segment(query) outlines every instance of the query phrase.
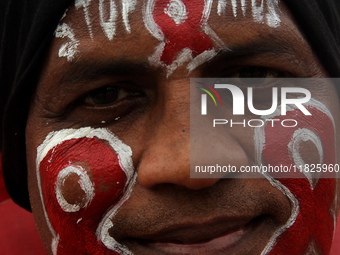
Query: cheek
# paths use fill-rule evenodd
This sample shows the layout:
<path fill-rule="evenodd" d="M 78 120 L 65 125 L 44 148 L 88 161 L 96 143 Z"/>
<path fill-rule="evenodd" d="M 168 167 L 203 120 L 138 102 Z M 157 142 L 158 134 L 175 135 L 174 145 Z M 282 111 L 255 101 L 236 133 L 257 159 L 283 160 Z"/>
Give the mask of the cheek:
<path fill-rule="evenodd" d="M 275 242 L 271 244 L 270 254 L 306 254 L 307 251 L 316 251 L 312 254 L 328 254 L 331 246 L 335 222 L 335 186 L 336 182 L 334 173 L 323 173 L 313 170 L 312 164 L 318 164 L 332 166 L 336 163 L 335 150 L 335 139 L 334 122 L 330 113 L 324 105 L 314 99 L 311 104 L 307 108 L 313 116 L 304 116 L 300 110 L 292 110 L 288 112 L 286 116 L 274 117 L 277 119 L 295 119 L 299 125 L 293 128 L 286 128 L 281 126 L 273 127 L 267 125 L 262 132 L 262 145 L 261 162 L 267 165 L 277 166 L 279 165 L 291 167 L 297 170 L 289 176 L 291 177 L 277 175 L 276 177 L 282 187 L 284 192 L 290 199 L 292 203 L 292 213 L 290 218 L 286 225 L 280 229 L 281 233 L 274 237 Z M 305 169 L 310 171 L 301 172 L 297 166 L 309 165 Z M 290 243 L 289 247 L 286 243 Z"/>
<path fill-rule="evenodd" d="M 90 138 L 86 137 L 65 140 L 50 149 L 42 159 L 39 166 L 40 176 L 38 179 L 39 188 L 44 201 L 43 206 L 45 210 L 45 216 L 51 232 L 54 237 L 52 245 L 52 249 L 59 254 L 119 254 L 113 251 L 108 251 L 97 236 L 96 231 L 106 211 L 117 205 L 124 192 L 129 179 L 129 173 L 121 164 L 121 157 L 107 141 L 94 137 Z M 39 151 L 44 153 L 44 149 Z"/>

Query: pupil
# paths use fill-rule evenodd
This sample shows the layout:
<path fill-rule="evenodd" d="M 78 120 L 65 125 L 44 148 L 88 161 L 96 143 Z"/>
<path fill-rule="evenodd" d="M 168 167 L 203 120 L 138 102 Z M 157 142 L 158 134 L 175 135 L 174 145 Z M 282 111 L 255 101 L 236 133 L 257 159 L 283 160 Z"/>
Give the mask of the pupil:
<path fill-rule="evenodd" d="M 245 68 L 241 70 L 240 70 L 239 74 L 240 78 L 266 78 L 267 76 L 267 70 L 263 68 L 256 68 L 248 67 L 250 68 Z"/>
<path fill-rule="evenodd" d="M 239 71 L 239 77 L 245 84 L 254 85 L 259 85 L 263 83 L 266 79 L 268 75 L 268 73 L 267 69 L 263 68 L 249 67 L 250 68 L 245 68 Z"/>
<path fill-rule="evenodd" d="M 114 87 L 106 87 L 99 89 L 92 94 L 91 96 L 94 104 L 103 105 L 110 104 L 114 102 L 118 99 L 118 95 L 119 89 Z"/>

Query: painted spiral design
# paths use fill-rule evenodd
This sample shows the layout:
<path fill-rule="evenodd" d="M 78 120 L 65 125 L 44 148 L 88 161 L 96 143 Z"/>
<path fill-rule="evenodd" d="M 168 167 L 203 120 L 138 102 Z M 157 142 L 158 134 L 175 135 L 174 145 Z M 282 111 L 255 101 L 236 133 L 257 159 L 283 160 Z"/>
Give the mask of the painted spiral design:
<path fill-rule="evenodd" d="M 182 1 L 178 0 L 171 0 L 169 4 L 167 5 L 167 9 L 165 9 L 165 13 L 178 25 L 184 22 L 187 18 L 187 13 L 185 4 Z"/>

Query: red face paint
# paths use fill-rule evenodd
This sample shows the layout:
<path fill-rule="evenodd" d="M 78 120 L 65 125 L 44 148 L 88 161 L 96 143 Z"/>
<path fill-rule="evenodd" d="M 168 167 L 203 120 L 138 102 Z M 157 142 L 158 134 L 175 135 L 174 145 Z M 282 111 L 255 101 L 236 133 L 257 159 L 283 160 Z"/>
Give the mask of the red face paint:
<path fill-rule="evenodd" d="M 194 58 L 205 51 L 213 48 L 212 42 L 209 37 L 209 36 L 202 32 L 203 22 L 203 13 L 205 6 L 205 0 L 175 0 L 169 1 L 159 0 L 155 0 L 155 3 L 153 13 L 153 18 L 163 34 L 165 39 L 165 46 L 162 54 L 160 60 L 167 65 L 170 65 L 176 58 L 179 52 L 186 48 L 190 49 Z"/>
<path fill-rule="evenodd" d="M 66 140 L 50 149 L 40 163 L 40 168 L 42 191 L 49 220 L 51 225 L 59 239 L 57 249 L 57 254 L 63 254 L 67 255 L 72 254 L 120 254 L 117 252 L 107 249 L 97 236 L 96 233 L 97 228 L 104 214 L 118 202 L 122 196 L 128 180 L 126 173 L 122 168 L 120 163 L 121 159 L 107 141 L 95 137 L 91 138 L 83 137 L 79 138 Z M 83 180 L 76 174 L 67 174 L 68 169 L 75 169 L 87 178 L 90 183 L 85 184 L 85 185 L 92 184 L 92 195 L 86 197 L 84 190 L 91 194 L 91 188 L 85 189 Z M 73 209 L 69 212 L 62 208 L 60 203 L 61 199 L 58 201 L 56 193 L 58 188 L 58 182 L 61 189 L 60 197 L 69 204 L 73 203 Z M 77 192 L 78 196 L 71 202 L 67 192 Z"/>
<path fill-rule="evenodd" d="M 305 177 L 303 173 L 296 173 L 295 178 L 286 179 L 278 178 L 278 181 L 284 185 L 296 198 L 299 204 L 299 211 L 293 224 L 277 238 L 276 242 L 268 254 L 275 255 L 298 254 L 305 254 L 311 241 L 315 241 L 317 247 L 323 255 L 329 254 L 332 241 L 334 226 L 334 217 L 331 213 L 331 207 L 334 199 L 335 191 L 335 179 L 320 178 L 312 189 L 311 183 Z M 335 137 L 334 126 L 332 118 L 318 107 L 312 105 L 307 108 L 313 116 L 304 116 L 300 110 L 289 111 L 286 116 L 275 117 L 275 119 L 294 119 L 298 121 L 298 125 L 294 128 L 285 128 L 280 125 L 273 127 L 269 123 L 265 128 L 265 145 L 263 149 L 262 159 L 264 164 L 270 164 L 273 166 L 281 164 L 285 166 L 295 165 L 289 143 L 291 143 L 294 132 L 300 129 L 310 130 L 317 135 L 322 143 L 323 155 L 323 164 L 335 164 Z"/>

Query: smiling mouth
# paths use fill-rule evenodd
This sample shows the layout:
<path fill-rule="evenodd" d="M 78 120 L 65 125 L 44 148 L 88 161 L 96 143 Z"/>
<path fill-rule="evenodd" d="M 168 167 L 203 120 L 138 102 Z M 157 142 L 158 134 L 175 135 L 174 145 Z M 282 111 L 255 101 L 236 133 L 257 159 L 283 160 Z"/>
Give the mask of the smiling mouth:
<path fill-rule="evenodd" d="M 257 238 L 261 236 L 261 232 L 268 232 L 266 225 L 272 220 L 268 217 L 264 216 L 260 216 L 252 219 L 219 220 L 202 224 L 186 224 L 175 226 L 157 233 L 141 238 L 130 239 L 129 242 L 135 244 L 132 246 L 138 247 L 133 254 L 150 254 L 185 255 L 194 254 L 205 255 L 245 254 L 245 247 L 251 247 L 251 242 L 258 243 Z M 258 252 L 253 254 L 260 254 Z M 269 235 L 267 239 L 271 236 Z"/>

